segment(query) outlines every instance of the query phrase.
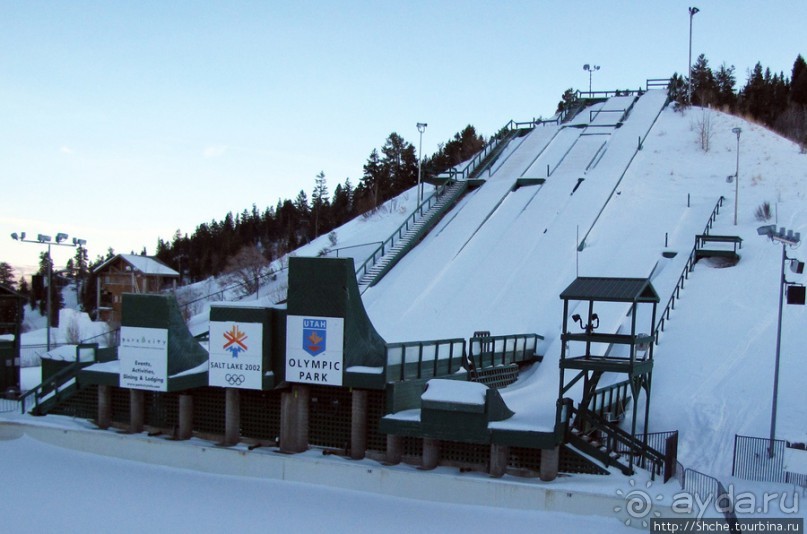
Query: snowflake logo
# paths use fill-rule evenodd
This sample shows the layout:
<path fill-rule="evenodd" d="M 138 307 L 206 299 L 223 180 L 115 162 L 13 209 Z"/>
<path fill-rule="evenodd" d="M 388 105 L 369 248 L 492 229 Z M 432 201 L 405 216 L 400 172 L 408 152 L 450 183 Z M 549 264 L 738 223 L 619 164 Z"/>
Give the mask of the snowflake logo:
<path fill-rule="evenodd" d="M 614 507 L 614 512 L 619 513 L 625 511 L 628 516 L 624 522 L 625 526 L 631 526 L 634 520 L 641 521 L 642 528 L 647 528 L 650 524 L 648 520 L 651 516 L 657 518 L 661 516 L 661 512 L 653 509 L 654 501 L 662 501 L 664 496 L 660 495 L 651 496 L 649 491 L 653 484 L 652 480 L 647 482 L 644 489 L 636 489 L 636 481 L 630 478 L 629 482 L 631 489 L 626 493 L 621 489 L 617 489 L 616 495 L 624 499 L 624 506 L 619 505 Z"/>

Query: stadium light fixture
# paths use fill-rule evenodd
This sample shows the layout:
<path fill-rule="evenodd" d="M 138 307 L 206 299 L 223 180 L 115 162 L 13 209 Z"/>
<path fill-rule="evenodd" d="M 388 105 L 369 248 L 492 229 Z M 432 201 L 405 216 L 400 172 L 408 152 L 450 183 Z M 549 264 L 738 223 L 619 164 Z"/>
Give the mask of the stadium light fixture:
<path fill-rule="evenodd" d="M 774 445 L 776 429 L 777 408 L 781 342 L 782 316 L 785 287 L 792 285 L 785 278 L 785 264 L 788 264 L 793 272 L 803 272 L 803 264 L 792 258 L 788 258 L 786 252 L 788 247 L 795 247 L 800 244 L 800 233 L 781 227 L 777 232 L 776 225 L 766 225 L 758 228 L 757 233 L 768 238 L 773 242 L 782 243 L 782 251 L 779 291 L 779 302 L 777 328 L 777 336 L 775 356 L 774 376 L 769 449 L 769 458 L 774 458 Z M 789 303 L 804 304 L 803 294 L 799 293 L 794 299 L 788 298 Z"/>
<path fill-rule="evenodd" d="M 574 322 L 578 323 L 581 329 L 585 330 L 588 334 L 599 327 L 599 316 L 595 313 L 591 315 L 591 320 L 588 324 L 584 325 L 581 317 L 579 314 L 575 314 L 571 317 Z"/>
<path fill-rule="evenodd" d="M 601 67 L 597 65 L 584 64 L 583 69 L 584 70 L 589 72 L 589 97 L 591 97 L 592 89 L 592 73 L 595 71 L 599 70 Z"/>
<path fill-rule="evenodd" d="M 18 235 L 15 231 L 11 236 L 15 241 L 38 244 L 47 246 L 47 256 L 46 254 L 48 268 L 47 279 L 47 292 L 46 296 L 47 304 L 47 334 L 46 349 L 48 353 L 51 348 L 50 334 L 51 328 L 52 305 L 51 298 L 52 276 L 52 266 L 51 245 L 63 246 L 80 247 L 86 244 L 86 240 L 77 238 L 73 238 L 72 243 L 64 242 L 69 238 L 68 234 L 61 232 L 57 232 L 55 243 L 50 235 L 38 234 L 36 240 L 30 239 L 26 239 L 26 233 L 21 231 Z"/>

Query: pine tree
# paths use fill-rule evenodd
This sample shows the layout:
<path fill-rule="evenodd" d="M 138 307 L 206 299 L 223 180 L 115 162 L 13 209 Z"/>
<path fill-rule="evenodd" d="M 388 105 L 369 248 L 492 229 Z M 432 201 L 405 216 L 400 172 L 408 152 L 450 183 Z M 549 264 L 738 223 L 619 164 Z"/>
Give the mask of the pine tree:
<path fill-rule="evenodd" d="M 747 82 L 741 93 L 742 110 L 749 114 L 756 119 L 761 119 L 768 105 L 766 93 L 766 84 L 761 63 L 757 62 L 753 70 L 750 74 Z"/>
<path fill-rule="evenodd" d="M 715 105 L 723 107 L 728 107 L 729 110 L 734 109 L 736 102 L 736 96 L 735 91 L 736 79 L 734 74 L 735 68 L 733 64 L 728 68 L 724 62 L 714 76 L 714 80 L 716 88 L 716 92 Z"/>
<path fill-rule="evenodd" d="M 301 244 L 310 241 L 310 233 L 311 211 L 307 196 L 304 190 L 300 190 L 293 203 L 294 210 L 296 211 L 296 223 L 293 230 L 297 237 L 297 242 Z"/>
<path fill-rule="evenodd" d="M 564 92 L 559 103 L 558 104 L 556 112 L 561 113 L 565 112 L 571 109 L 575 104 L 577 100 L 576 91 L 572 88 L 567 88 Z"/>
<path fill-rule="evenodd" d="M 409 188 L 417 183 L 417 159 L 414 147 L 411 143 L 407 143 L 401 136 L 393 131 L 388 137 L 382 149 L 383 156 L 382 163 L 387 170 L 386 176 L 388 181 L 383 188 L 384 194 L 381 200 L 383 201 Z"/>
<path fill-rule="evenodd" d="M 15 291 L 16 287 L 16 281 L 13 267 L 6 262 L 0 262 L 0 285 L 4 286 Z"/>
<path fill-rule="evenodd" d="M 793 65 L 790 86 L 790 99 L 793 103 L 804 106 L 807 106 L 807 63 L 801 55 L 798 56 Z"/>
<path fill-rule="evenodd" d="M 684 77 L 676 72 L 669 80 L 667 88 L 667 94 L 670 101 L 675 103 L 676 109 L 680 109 L 688 106 L 687 97 L 687 83 Z"/>
<path fill-rule="evenodd" d="M 704 54 L 700 54 L 697 59 L 695 64 L 692 69 L 692 100 L 693 104 L 705 107 L 712 105 L 716 99 L 717 89 L 713 73 L 708 65 L 708 61 Z"/>
<path fill-rule="evenodd" d="M 328 215 L 327 211 L 330 206 L 328 195 L 328 191 L 324 171 L 321 171 L 315 178 L 315 186 L 312 195 L 311 208 L 314 221 L 314 238 L 318 238 L 321 218 L 327 228 Z"/>
<path fill-rule="evenodd" d="M 369 200 L 369 206 L 360 206 L 360 211 L 366 211 L 366 209 L 372 209 L 376 207 L 381 203 L 385 184 L 387 171 L 382 162 L 376 149 L 373 149 L 366 163 L 363 168 L 364 171 L 361 182 L 364 192 L 364 196 L 370 195 L 369 199 L 362 198 L 361 201 Z"/>
<path fill-rule="evenodd" d="M 56 276 L 49 276 L 49 272 L 52 273 L 53 265 L 52 260 L 46 251 L 40 254 L 40 265 L 38 274 L 42 275 L 44 283 L 47 287 L 45 289 L 46 293 L 45 298 L 41 299 L 39 303 L 39 310 L 41 315 L 46 316 L 47 310 L 48 298 L 50 298 L 51 314 L 51 325 L 58 326 L 58 320 L 59 312 L 64 306 L 64 302 Z"/>
<path fill-rule="evenodd" d="M 19 282 L 19 284 L 18 293 L 24 296 L 29 296 L 30 294 L 30 287 L 28 282 L 26 278 L 22 277 Z"/>

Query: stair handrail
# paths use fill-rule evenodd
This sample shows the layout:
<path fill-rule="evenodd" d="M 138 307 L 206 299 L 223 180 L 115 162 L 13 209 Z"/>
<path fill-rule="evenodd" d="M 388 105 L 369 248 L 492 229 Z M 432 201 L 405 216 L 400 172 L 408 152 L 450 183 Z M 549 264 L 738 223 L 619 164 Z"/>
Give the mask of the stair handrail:
<path fill-rule="evenodd" d="M 658 346 L 660 337 L 658 332 L 663 332 L 666 321 L 669 320 L 671 311 L 674 309 L 675 301 L 680 298 L 680 290 L 684 288 L 684 284 L 688 277 L 689 273 L 693 271 L 696 256 L 697 242 L 691 251 L 682 271 L 667 303 L 664 309 L 661 313 L 655 329 L 656 333 L 655 342 Z M 719 212 L 720 207 L 722 207 L 725 197 L 721 195 L 718 199 L 701 234 L 708 235 Z"/>
<path fill-rule="evenodd" d="M 450 182 L 438 186 L 437 190 L 424 200 L 391 235 L 376 248 L 373 252 L 356 270 L 356 274 L 357 278 L 361 279 L 373 265 L 385 255 L 387 249 L 393 247 L 397 239 L 402 238 L 405 233 L 417 222 L 423 218 L 425 213 L 441 200 L 444 193 L 449 186 Z"/>
<path fill-rule="evenodd" d="M 594 427 L 594 429 L 603 432 L 616 442 L 621 441 L 626 444 L 635 452 L 639 453 L 643 459 L 650 461 L 653 465 L 651 473 L 662 472 L 666 460 L 663 454 L 615 425 L 609 423 L 597 415 L 585 409 L 585 415 L 582 415 L 584 421 Z M 583 411 L 578 409 L 573 404 L 570 406 L 572 415 L 580 417 Z"/>
<path fill-rule="evenodd" d="M 625 380 L 596 389 L 590 399 L 588 410 L 593 413 L 596 413 L 602 417 L 604 412 L 606 395 L 608 395 L 611 403 L 609 407 L 613 408 L 614 402 L 612 392 L 617 391 L 616 402 L 624 401 L 627 405 L 627 391 L 631 384 L 630 379 Z M 597 407 L 597 399 L 601 399 L 600 405 Z"/>
<path fill-rule="evenodd" d="M 80 357 L 81 350 L 89 348 L 93 349 L 93 360 L 95 362 L 98 348 L 98 343 L 81 343 L 76 346 L 76 360 L 54 374 L 48 377 L 41 383 L 24 394 L 20 396 L 18 400 L 20 405 L 21 413 L 25 415 L 27 400 L 33 399 L 33 403 L 32 410 L 36 410 L 44 399 L 52 393 L 58 394 L 63 386 L 72 379 L 76 378 L 82 368 L 82 361 Z"/>
<path fill-rule="evenodd" d="M 505 138 L 501 137 L 493 140 L 487 144 L 478 152 L 473 157 L 462 170 L 452 168 L 442 174 L 454 180 L 468 180 L 471 175 L 482 162 Z M 533 128 L 538 124 L 551 123 L 558 123 L 559 119 L 533 119 L 529 121 L 515 121 L 511 119 L 499 130 L 506 130 L 509 132 L 522 129 Z"/>

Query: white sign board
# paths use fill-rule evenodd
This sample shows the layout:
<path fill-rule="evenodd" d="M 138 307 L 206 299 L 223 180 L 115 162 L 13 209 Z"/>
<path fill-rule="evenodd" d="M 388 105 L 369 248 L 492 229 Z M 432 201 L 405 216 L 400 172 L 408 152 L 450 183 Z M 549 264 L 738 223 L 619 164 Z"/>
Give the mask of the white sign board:
<path fill-rule="evenodd" d="M 287 319 L 286 358 L 286 380 L 290 382 L 341 386 L 344 360 L 344 319 L 335 317 L 295 316 L 289 315 Z"/>
<path fill-rule="evenodd" d="M 167 360 L 168 344 L 168 329 L 133 327 L 121 326 L 121 340 L 119 353 L 120 367 L 120 386 L 126 388 L 156 391 L 167 391 L 168 383 L 168 364 Z"/>
<path fill-rule="evenodd" d="M 261 390 L 263 383 L 263 325 L 259 323 L 254 323 L 230 321 L 210 321 L 209 361 L 209 384 L 213 386 Z"/>

